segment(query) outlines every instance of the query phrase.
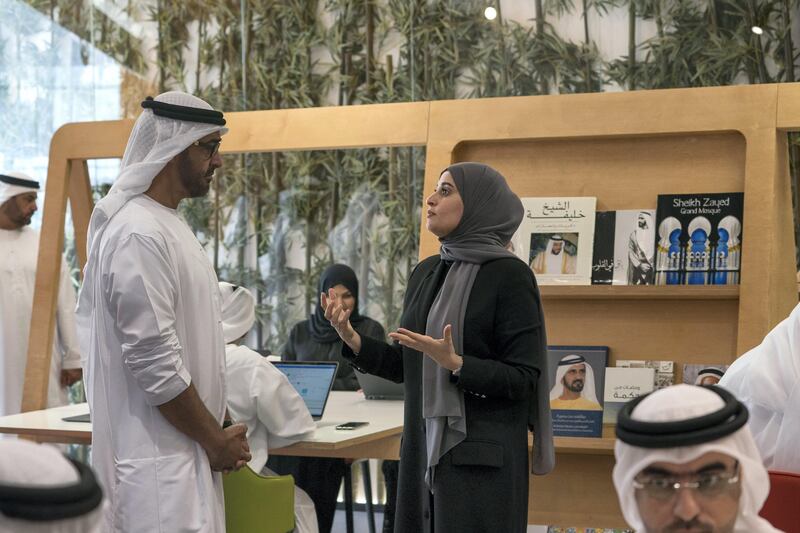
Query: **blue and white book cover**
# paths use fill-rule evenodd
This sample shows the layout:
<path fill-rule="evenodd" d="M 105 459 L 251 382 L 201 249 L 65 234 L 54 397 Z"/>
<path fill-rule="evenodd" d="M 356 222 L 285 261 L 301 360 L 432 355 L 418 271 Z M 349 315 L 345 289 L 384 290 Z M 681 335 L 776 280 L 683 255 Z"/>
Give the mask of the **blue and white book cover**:
<path fill-rule="evenodd" d="M 726 193 L 659 195 L 657 204 L 656 265 L 656 285 L 730 285 L 739 283 L 742 244 L 743 192 Z"/>
<path fill-rule="evenodd" d="M 605 372 L 608 360 L 608 346 L 548 346 L 548 358 L 550 377 L 550 403 L 554 435 L 576 437 L 601 437 L 602 433 Z"/>

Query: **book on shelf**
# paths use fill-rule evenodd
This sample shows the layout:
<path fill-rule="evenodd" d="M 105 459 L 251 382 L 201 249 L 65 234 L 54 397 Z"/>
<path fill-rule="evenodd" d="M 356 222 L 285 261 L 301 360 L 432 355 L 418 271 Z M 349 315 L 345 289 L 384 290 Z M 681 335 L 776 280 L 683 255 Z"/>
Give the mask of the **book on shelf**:
<path fill-rule="evenodd" d="M 675 366 L 674 361 L 660 360 L 617 360 L 615 366 L 623 368 L 653 368 L 655 372 L 654 377 L 654 389 L 660 389 L 674 384 L 674 370 Z"/>
<path fill-rule="evenodd" d="M 603 424 L 615 424 L 620 410 L 630 400 L 653 391 L 655 387 L 655 368 L 633 368 L 610 367 L 605 369 L 604 407 Z"/>
<path fill-rule="evenodd" d="M 591 284 L 636 285 L 654 285 L 655 278 L 655 209 L 635 209 L 597 212 L 596 217 Z"/>
<path fill-rule="evenodd" d="M 606 365 L 608 360 L 608 346 L 548 346 L 548 352 L 550 395 L 550 403 L 554 435 L 559 436 L 586 437 L 602 437 L 603 397 Z"/>
<path fill-rule="evenodd" d="M 591 284 L 592 261 L 595 221 L 596 197 L 549 197 L 535 198 L 521 198 L 525 211 L 524 219 L 512 240 L 513 251 L 528 264 L 534 272 L 540 285 L 587 285 Z"/>
<path fill-rule="evenodd" d="M 707 364 L 683 364 L 682 382 L 686 384 L 703 385 L 717 384 L 729 367 L 731 365 Z"/>
<path fill-rule="evenodd" d="M 738 285 L 740 272 L 743 206 L 743 192 L 724 193 L 659 195 L 657 205 L 656 285 Z"/>

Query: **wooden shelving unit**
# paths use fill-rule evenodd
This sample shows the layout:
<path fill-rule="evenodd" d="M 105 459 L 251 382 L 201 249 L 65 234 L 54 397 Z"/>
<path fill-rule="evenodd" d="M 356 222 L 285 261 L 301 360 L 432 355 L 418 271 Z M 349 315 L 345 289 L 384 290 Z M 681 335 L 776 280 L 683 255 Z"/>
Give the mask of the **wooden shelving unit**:
<path fill-rule="evenodd" d="M 598 210 L 655 208 L 658 194 L 745 192 L 741 286 L 541 286 L 548 340 L 550 345 L 602 345 L 610 347 L 610 367 L 619 359 L 674 360 L 679 381 L 684 363 L 729 363 L 759 341 L 797 302 L 791 205 L 785 129 L 800 127 L 800 84 L 793 85 L 629 92 L 613 94 L 508 98 L 432 103 L 426 163 L 425 191 L 433 188 L 441 170 L 454 161 L 482 161 L 498 169 L 520 197 L 596 196 Z M 557 465 L 549 476 L 532 476 L 528 523 L 591 527 L 625 527 L 611 479 L 614 441 L 613 427 L 605 427 L 603 438 L 556 438 Z M 420 257 L 436 253 L 439 244 L 423 230 Z"/>

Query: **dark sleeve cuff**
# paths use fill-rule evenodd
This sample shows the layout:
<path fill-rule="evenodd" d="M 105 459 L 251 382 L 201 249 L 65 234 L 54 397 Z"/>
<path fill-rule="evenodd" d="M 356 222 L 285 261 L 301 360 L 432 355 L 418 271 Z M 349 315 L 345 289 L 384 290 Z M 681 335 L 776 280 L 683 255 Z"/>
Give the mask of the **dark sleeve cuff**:
<path fill-rule="evenodd" d="M 341 355 L 345 359 L 357 370 L 363 373 L 373 373 L 375 370 L 374 360 L 377 359 L 376 354 L 379 354 L 383 343 L 365 335 L 361 335 L 361 350 L 357 355 L 347 344 L 343 342 Z"/>

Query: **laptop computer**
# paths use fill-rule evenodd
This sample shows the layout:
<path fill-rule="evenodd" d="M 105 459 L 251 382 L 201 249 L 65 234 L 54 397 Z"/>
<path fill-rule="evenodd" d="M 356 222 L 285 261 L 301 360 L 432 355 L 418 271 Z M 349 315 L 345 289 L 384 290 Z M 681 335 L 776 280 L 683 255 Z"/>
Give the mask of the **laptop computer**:
<path fill-rule="evenodd" d="M 303 399 L 313 419 L 317 421 L 322 418 L 338 367 L 338 362 L 277 361 L 272 364 L 287 376 L 289 381 L 295 388 Z"/>
<path fill-rule="evenodd" d="M 391 381 L 371 374 L 367 374 L 355 371 L 356 377 L 363 391 L 366 398 L 372 400 L 404 400 L 404 385 L 401 383 L 396 383 Z"/>

